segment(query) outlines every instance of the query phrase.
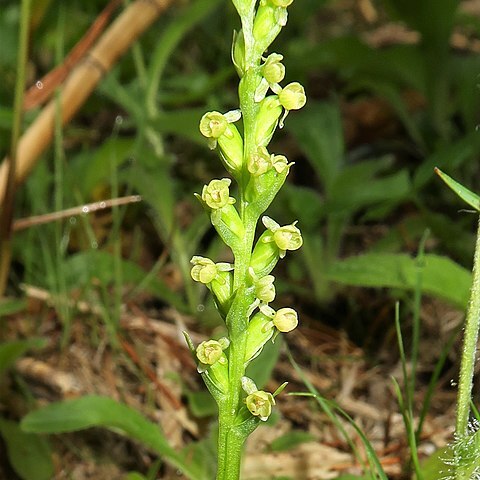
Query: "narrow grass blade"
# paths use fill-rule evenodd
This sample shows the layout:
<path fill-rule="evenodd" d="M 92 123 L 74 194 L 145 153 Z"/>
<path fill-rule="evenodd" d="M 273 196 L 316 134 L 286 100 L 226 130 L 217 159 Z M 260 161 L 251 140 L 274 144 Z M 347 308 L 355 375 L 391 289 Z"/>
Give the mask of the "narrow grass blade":
<path fill-rule="evenodd" d="M 362 431 L 355 422 L 346 412 L 333 402 L 328 400 L 321 396 L 305 375 L 293 358 L 287 347 L 287 355 L 289 360 L 309 391 L 304 393 L 292 393 L 289 395 L 306 396 L 310 396 L 314 398 L 322 409 L 336 426 L 344 437 L 362 467 L 367 472 L 368 471 L 371 479 L 389 480 L 388 479 L 379 460 L 371 444 Z M 348 420 L 359 436 L 364 447 L 368 459 L 369 467 L 366 466 L 355 444 L 338 419 L 335 411 L 339 412 L 342 416 Z"/>
<path fill-rule="evenodd" d="M 477 211 L 480 212 L 480 197 L 446 174 L 439 169 L 435 167 L 435 172 L 447 185 L 450 188 L 463 200 Z"/>

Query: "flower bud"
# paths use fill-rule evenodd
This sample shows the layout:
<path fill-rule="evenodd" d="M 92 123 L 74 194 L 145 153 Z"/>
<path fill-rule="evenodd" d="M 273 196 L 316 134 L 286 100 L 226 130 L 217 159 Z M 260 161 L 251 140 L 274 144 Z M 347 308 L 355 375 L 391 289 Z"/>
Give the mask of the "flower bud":
<path fill-rule="evenodd" d="M 275 399 L 271 393 L 260 390 L 255 392 L 248 395 L 245 400 L 246 405 L 248 409 L 253 416 L 258 416 L 262 421 L 266 421 L 272 412 L 272 408 L 275 404 Z"/>
<path fill-rule="evenodd" d="M 272 320 L 274 325 L 279 331 L 284 333 L 289 332 L 296 328 L 298 324 L 298 316 L 297 312 L 293 309 L 288 307 L 279 309 L 275 314 Z"/>
<path fill-rule="evenodd" d="M 227 205 L 235 203 L 235 199 L 229 196 L 229 187 L 231 183 L 231 179 L 225 178 L 220 180 L 216 179 L 212 180 L 209 184 L 204 186 L 202 192 L 201 198 L 206 205 L 212 209 L 216 210 L 221 208 Z"/>
<path fill-rule="evenodd" d="M 257 297 L 261 302 L 265 303 L 269 303 L 273 301 L 275 297 L 276 293 L 274 283 L 275 277 L 271 275 L 266 275 L 255 283 L 254 287 L 256 299 Z"/>
<path fill-rule="evenodd" d="M 285 66 L 280 62 L 283 58 L 282 54 L 272 53 L 267 58 L 263 66 L 262 70 L 263 76 L 269 84 L 276 84 L 280 82 L 284 79 L 285 75 Z"/>
<path fill-rule="evenodd" d="M 253 316 L 248 325 L 247 334 L 247 339 L 245 353 L 245 363 L 248 363 L 259 355 L 267 341 L 271 339 L 274 333 L 274 326 L 271 319 L 259 311 Z"/>
<path fill-rule="evenodd" d="M 217 307 L 224 316 L 228 313 L 228 309 L 232 293 L 233 280 L 233 276 L 231 271 L 219 271 L 216 277 L 211 281 L 210 288 L 215 297 L 217 303 Z M 231 266 L 231 270 L 233 270 L 233 266 Z"/>
<path fill-rule="evenodd" d="M 306 101 L 306 97 L 304 87 L 300 83 L 296 82 L 292 82 L 285 87 L 278 93 L 278 97 L 279 101 L 284 108 L 289 111 L 292 110 L 297 110 L 301 108 L 305 105 Z"/>
<path fill-rule="evenodd" d="M 221 359 L 223 355 L 223 349 L 221 343 L 215 340 L 207 340 L 209 341 L 204 341 L 199 344 L 196 350 L 196 355 L 199 361 L 203 364 L 208 365 L 212 365 Z M 223 363 L 225 363 L 226 359 L 225 360 Z"/>
<path fill-rule="evenodd" d="M 232 50 L 231 54 L 233 63 L 240 78 L 242 78 L 245 72 L 245 42 L 243 32 L 241 29 L 239 32 L 234 31 L 232 46 Z"/>
<path fill-rule="evenodd" d="M 255 145 L 266 147 L 269 143 L 272 137 L 276 127 L 282 114 L 282 107 L 276 95 L 265 97 L 262 101 L 261 100 L 255 123 Z"/>
<path fill-rule="evenodd" d="M 232 124 L 229 124 L 224 134 L 217 139 L 218 145 L 220 147 L 219 154 L 220 152 L 220 157 L 226 169 L 234 176 L 241 171 L 243 162 L 243 140 L 236 126 Z"/>
<path fill-rule="evenodd" d="M 286 25 L 288 16 L 286 8 L 276 5 L 273 0 L 261 0 L 255 16 L 253 27 L 253 34 L 258 50 L 262 53 L 266 50 L 280 32 L 282 27 Z"/>
<path fill-rule="evenodd" d="M 280 253 L 276 244 L 271 241 L 265 241 L 266 237 L 268 240 L 271 236 L 271 234 L 268 230 L 261 235 L 256 243 L 252 253 L 250 266 L 258 277 L 261 278 L 269 274 L 274 268 L 280 257 Z"/>

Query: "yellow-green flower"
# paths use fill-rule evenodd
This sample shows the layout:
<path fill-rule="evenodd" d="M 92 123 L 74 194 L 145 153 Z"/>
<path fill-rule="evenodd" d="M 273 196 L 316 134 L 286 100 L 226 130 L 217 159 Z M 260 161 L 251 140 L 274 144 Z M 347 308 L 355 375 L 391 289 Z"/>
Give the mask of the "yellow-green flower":
<path fill-rule="evenodd" d="M 223 354 L 223 350 L 222 346 L 219 341 L 213 340 L 207 340 L 209 341 L 204 341 L 199 344 L 196 350 L 196 354 L 199 361 L 204 364 L 208 365 L 212 365 L 221 359 Z"/>
<path fill-rule="evenodd" d="M 285 76 L 285 66 L 281 62 L 283 59 L 283 55 L 275 53 L 271 53 L 267 58 L 262 68 L 262 72 L 265 79 L 269 84 L 277 84 L 283 80 Z"/>
<path fill-rule="evenodd" d="M 287 250 L 297 250 L 303 245 L 303 239 L 300 230 L 295 226 L 296 222 L 290 225 L 281 226 L 268 216 L 265 216 L 261 219 L 264 225 L 271 233 L 271 235 L 267 235 L 262 239 L 265 243 L 273 241 L 279 249 L 281 259 L 285 256 Z"/>
<path fill-rule="evenodd" d="M 273 301 L 275 297 L 276 293 L 274 283 L 275 277 L 271 275 L 267 275 L 255 282 L 255 295 L 257 299 L 264 303 L 269 303 Z"/>
<path fill-rule="evenodd" d="M 298 323 L 298 315 L 296 311 L 292 308 L 286 307 L 278 310 L 275 314 L 272 320 L 276 328 L 281 332 L 286 333 L 291 331 L 297 327 Z"/>
<path fill-rule="evenodd" d="M 272 408 L 275 404 L 275 399 L 271 393 L 260 390 L 247 396 L 245 400 L 246 405 L 251 414 L 260 418 L 263 421 L 267 421 L 272 411 Z"/>
<path fill-rule="evenodd" d="M 293 162 L 289 163 L 288 162 L 287 158 L 283 155 L 272 155 L 271 160 L 272 167 L 276 170 L 279 174 L 284 172 L 285 170 L 290 168 L 294 163 Z M 288 174 L 288 169 L 287 172 Z"/>
<path fill-rule="evenodd" d="M 191 277 L 196 281 L 204 284 L 208 284 L 218 277 L 219 272 L 225 272 L 233 270 L 233 266 L 228 263 L 215 263 L 210 259 L 205 257 L 197 256 L 193 256 L 190 262 L 194 265 L 191 270 Z"/>
<path fill-rule="evenodd" d="M 267 317 L 271 319 L 272 325 L 276 327 L 279 332 L 286 333 L 291 331 L 298 326 L 298 316 L 297 312 L 293 309 L 288 307 L 279 309 L 280 310 L 276 311 L 268 305 L 262 305 L 259 307 L 261 313 Z"/>
<path fill-rule="evenodd" d="M 292 82 L 278 92 L 278 98 L 282 106 L 288 111 L 293 110 L 297 110 L 301 108 L 305 105 L 306 101 L 306 96 L 304 88 L 300 83 L 296 82 Z"/>
<path fill-rule="evenodd" d="M 229 196 L 229 187 L 231 183 L 231 179 L 225 178 L 220 180 L 216 179 L 212 180 L 209 184 L 204 186 L 202 192 L 201 198 L 210 208 L 215 209 L 219 209 L 229 204 L 235 203 L 235 199 Z"/>
<path fill-rule="evenodd" d="M 204 114 L 200 122 L 200 131 L 205 137 L 210 138 L 218 138 L 225 133 L 228 126 L 228 122 L 224 115 L 216 111 L 212 111 Z"/>
<path fill-rule="evenodd" d="M 247 168 L 250 173 L 255 176 L 259 176 L 267 172 L 271 165 L 271 160 L 270 155 L 266 147 L 260 146 L 255 153 L 250 156 L 247 163 Z"/>

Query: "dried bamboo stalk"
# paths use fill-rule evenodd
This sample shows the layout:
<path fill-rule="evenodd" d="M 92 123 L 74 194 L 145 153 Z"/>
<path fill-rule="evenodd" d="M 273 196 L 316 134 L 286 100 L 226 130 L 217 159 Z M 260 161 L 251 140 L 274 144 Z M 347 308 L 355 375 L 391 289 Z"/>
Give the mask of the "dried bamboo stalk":
<path fill-rule="evenodd" d="M 87 55 L 71 72 L 65 81 L 60 93 L 60 107 L 63 125 L 69 122 L 86 100 L 104 75 L 112 68 L 122 54 L 126 52 L 132 43 L 148 28 L 174 0 L 136 0 L 123 11 L 106 31 Z M 22 136 L 19 142 L 17 151 L 16 180 L 17 185 L 24 181 L 34 166 L 39 157 L 52 142 L 54 132 L 55 116 L 57 107 L 56 100 L 52 100 L 45 107 Z M 4 199 L 7 180 L 8 164 L 5 158 L 0 166 L 0 199 Z"/>

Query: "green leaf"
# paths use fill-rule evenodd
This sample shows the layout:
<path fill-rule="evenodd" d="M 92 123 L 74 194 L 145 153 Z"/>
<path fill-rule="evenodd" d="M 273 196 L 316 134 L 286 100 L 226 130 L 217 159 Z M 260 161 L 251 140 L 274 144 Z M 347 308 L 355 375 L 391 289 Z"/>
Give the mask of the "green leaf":
<path fill-rule="evenodd" d="M 199 122 L 205 112 L 205 109 L 184 109 L 165 112 L 161 112 L 157 118 L 152 122 L 157 131 L 165 135 L 170 134 L 178 135 L 188 139 L 204 147 L 206 144 L 206 139 L 201 134 L 199 130 Z"/>
<path fill-rule="evenodd" d="M 208 391 L 199 391 L 197 392 L 187 392 L 186 394 L 189 404 L 190 409 L 193 416 L 200 418 L 209 417 L 217 414 L 218 410 L 217 404 L 211 395 Z"/>
<path fill-rule="evenodd" d="M 319 178 L 325 185 L 327 192 L 342 165 L 344 160 L 344 144 L 343 129 L 338 105 L 334 103 L 318 103 L 310 102 L 307 107 L 286 122 L 287 128 L 293 133 Z"/>
<path fill-rule="evenodd" d="M 437 173 L 440 177 L 459 197 L 476 210 L 480 212 L 480 197 L 446 174 L 439 169 L 435 167 L 435 173 Z"/>
<path fill-rule="evenodd" d="M 181 470 L 184 474 L 193 479 L 201 478 L 196 469 L 192 468 L 183 455 L 172 448 L 158 426 L 145 418 L 135 409 L 106 397 L 92 395 L 68 401 L 53 403 L 46 407 L 30 413 L 21 421 L 21 427 L 25 432 L 58 434 L 86 429 L 92 427 L 104 427 L 127 436 L 141 442 L 146 446 L 162 456 L 170 463 Z"/>
<path fill-rule="evenodd" d="M 417 280 L 417 260 L 405 254 L 393 254 L 371 253 L 353 257 L 334 263 L 329 269 L 326 275 L 331 280 L 347 285 L 379 288 L 384 287 L 406 289 L 411 290 L 415 289 Z M 424 256 L 422 283 L 424 292 L 444 299 L 459 307 L 463 308 L 467 305 L 471 281 L 471 273 L 467 270 L 448 258 L 431 254 Z"/>
<path fill-rule="evenodd" d="M 110 137 L 99 147 L 94 152 L 82 153 L 76 156 L 72 164 L 72 174 L 68 177 L 73 183 L 66 188 L 71 188 L 73 192 L 79 192 L 82 199 L 90 199 L 96 186 L 104 184 L 106 186 L 110 184 L 112 165 L 119 166 L 124 162 L 132 155 L 134 144 L 134 140 L 130 138 L 122 138 Z M 83 181 L 77 181 L 80 177 Z"/>
<path fill-rule="evenodd" d="M 283 435 L 277 438 L 270 443 L 269 448 L 272 451 L 286 451 L 294 448 L 299 445 L 303 443 L 309 442 L 315 439 L 314 436 L 304 431 L 294 430 Z"/>
<path fill-rule="evenodd" d="M 371 205 L 378 203 L 397 201 L 407 196 L 410 191 L 410 183 L 408 174 L 406 170 L 402 170 L 390 175 L 382 177 L 376 177 L 376 172 L 382 163 L 379 158 L 375 160 L 367 161 L 343 170 L 333 185 L 330 197 L 324 206 L 326 212 L 333 212 L 352 213 Z"/>
<path fill-rule="evenodd" d="M 95 250 L 87 250 L 73 255 L 66 259 L 63 263 L 65 281 L 68 289 L 91 284 L 94 280 L 99 282 L 103 285 L 111 285 L 115 280 L 114 256 L 110 252 Z M 186 309 L 180 297 L 174 294 L 160 279 L 151 277 L 143 289 L 153 293 L 181 310 Z M 125 284 L 138 286 L 146 277 L 148 273 L 132 261 L 122 259 L 121 264 L 123 280 Z"/>
<path fill-rule="evenodd" d="M 125 478 L 125 480 L 149 480 L 145 476 L 137 472 L 129 472 Z"/>
<path fill-rule="evenodd" d="M 10 463 L 18 475 L 24 480 L 48 480 L 53 478 L 54 470 L 50 448 L 45 439 L 35 434 L 23 432 L 16 422 L 11 421 L 0 418 L 0 431 L 7 448 L 7 453 Z"/>
<path fill-rule="evenodd" d="M 33 348 L 41 348 L 47 344 L 46 340 L 41 338 L 32 338 L 30 339 L 13 341 L 0 344 L 0 374 L 10 367 L 16 360 L 29 350 Z"/>
<path fill-rule="evenodd" d="M 26 301 L 23 299 L 11 299 L 5 298 L 0 300 L 0 317 L 13 314 L 21 311 L 25 309 L 26 305 Z"/>

